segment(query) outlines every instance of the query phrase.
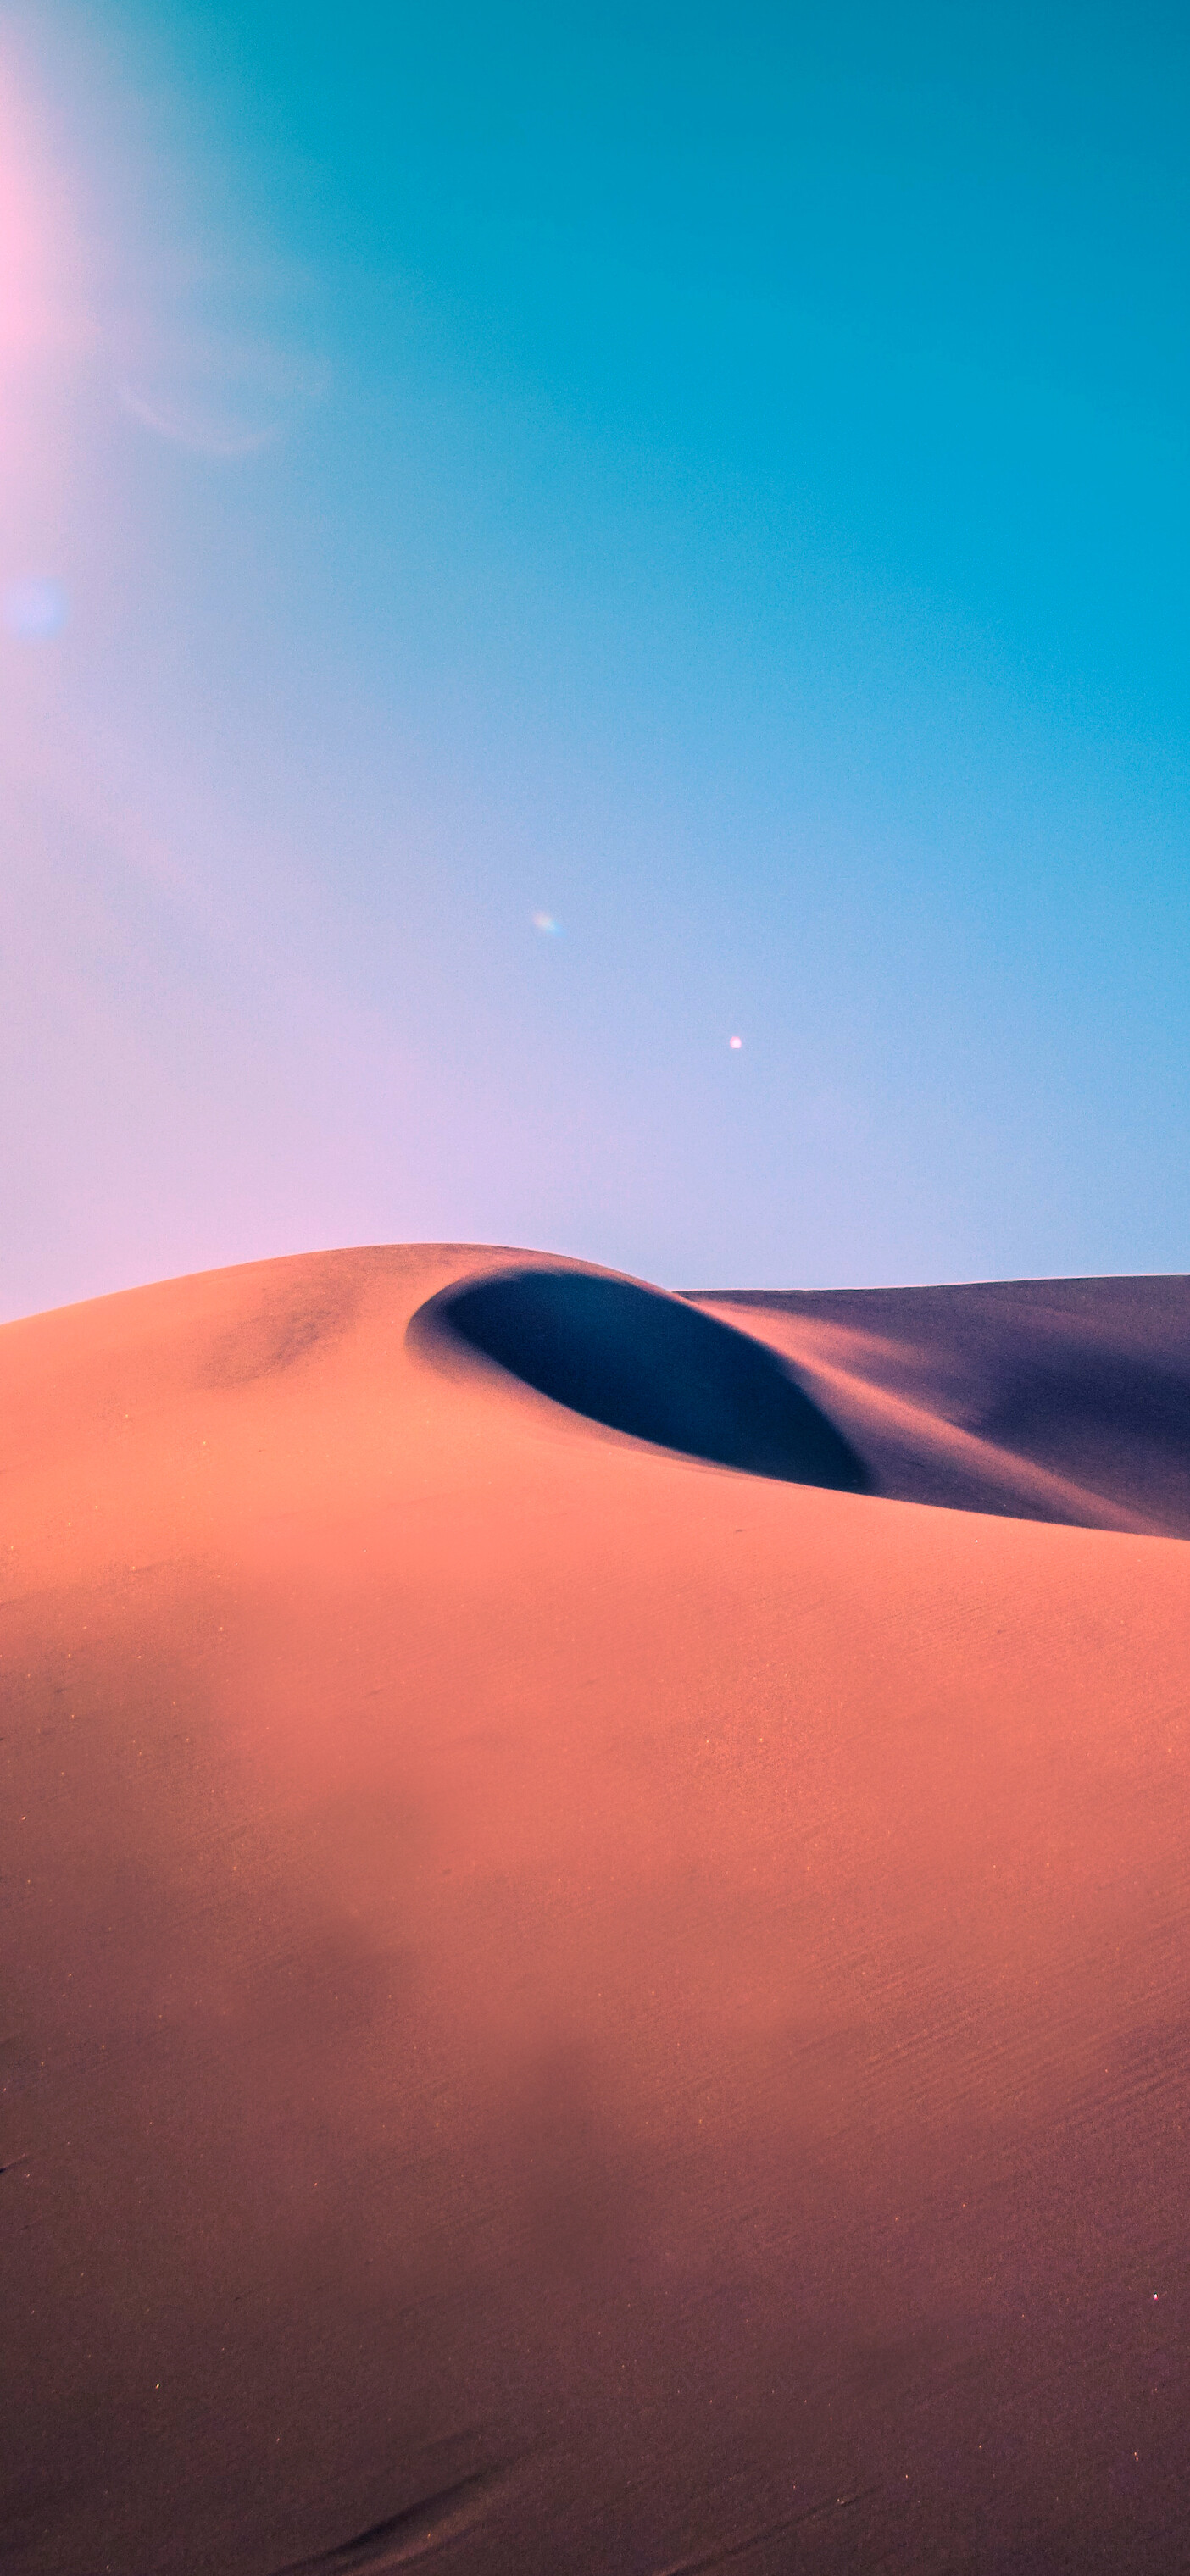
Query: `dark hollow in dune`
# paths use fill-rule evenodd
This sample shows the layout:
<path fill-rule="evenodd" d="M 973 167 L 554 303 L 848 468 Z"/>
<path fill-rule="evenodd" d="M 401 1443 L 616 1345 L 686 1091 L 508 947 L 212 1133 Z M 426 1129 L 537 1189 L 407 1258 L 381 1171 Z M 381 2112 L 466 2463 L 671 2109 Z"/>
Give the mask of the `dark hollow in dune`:
<path fill-rule="evenodd" d="M 528 1268 L 467 1283 L 432 1302 L 409 1327 L 416 1337 L 445 1335 L 470 1347 L 559 1404 L 615 1430 L 700 1459 L 771 1478 L 857 1493 L 874 1491 L 874 1481 L 860 1456 L 800 1386 L 784 1361 L 749 1337 L 665 1295 L 610 1277 Z"/>

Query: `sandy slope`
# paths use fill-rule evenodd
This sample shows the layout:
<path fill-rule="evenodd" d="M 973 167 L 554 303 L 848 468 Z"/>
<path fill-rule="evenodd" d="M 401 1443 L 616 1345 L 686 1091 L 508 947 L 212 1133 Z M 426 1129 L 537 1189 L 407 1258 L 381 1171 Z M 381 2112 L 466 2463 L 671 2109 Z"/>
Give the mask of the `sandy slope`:
<path fill-rule="evenodd" d="M 1023 1517 L 1190 1537 L 1190 1277 L 996 1283 L 915 1290 L 727 1294 L 698 1300 L 707 1311 L 758 1334 L 794 1361 L 807 1386 L 860 1447 L 880 1491 L 900 1498 Z"/>
<path fill-rule="evenodd" d="M 985 1395 L 1017 1327 L 986 1314 L 958 1356 L 929 1310 L 840 1315 L 810 1301 L 666 1309 L 642 1376 L 619 1305 L 592 1360 L 582 1337 L 604 1306 L 567 1286 L 471 1309 L 478 1341 L 424 1301 L 511 1258 L 453 1247 L 316 1256 L 184 1280 L 8 1327 L 0 1336 L 5 1476 L 3 1971 L 3 2564 L 17 2576 L 270 2576 L 292 2566 L 662 2576 L 697 2570 L 1168 2571 L 1190 2564 L 1187 2180 L 1190 1552 L 1179 1539 L 1017 1518 L 1002 1474 L 995 1518 L 837 1487 L 944 1473 L 954 1431 L 1061 1484 L 1065 1517 L 1175 1523 L 1183 1465 L 1117 1369 L 1110 1428 L 1075 1421 L 1088 1351 L 1131 1336 L 1177 1378 L 1177 1283 L 1094 1283 L 1074 1321 L 1043 1323 L 1052 1411 Z M 802 1358 L 774 1452 L 767 1354 L 740 1363 L 715 1315 Z M 526 1368 L 603 1402 L 603 1422 L 534 1393 L 481 1346 L 521 1332 Z M 606 1428 L 661 1403 L 666 1449 Z"/>

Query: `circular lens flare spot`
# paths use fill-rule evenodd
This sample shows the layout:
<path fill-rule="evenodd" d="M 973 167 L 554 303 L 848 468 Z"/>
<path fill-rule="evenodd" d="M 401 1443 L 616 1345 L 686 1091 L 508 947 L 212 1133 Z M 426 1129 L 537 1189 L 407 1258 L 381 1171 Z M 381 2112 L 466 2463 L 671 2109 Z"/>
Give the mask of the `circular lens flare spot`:
<path fill-rule="evenodd" d="M 11 634 L 23 640 L 46 640 L 58 634 L 65 623 L 67 608 L 65 593 L 61 584 L 51 579 L 33 578 L 20 580 L 7 586 L 3 598 L 4 623 Z"/>
<path fill-rule="evenodd" d="M 536 911 L 531 916 L 532 925 L 541 934 L 547 936 L 561 936 L 562 926 L 558 920 L 545 911 Z"/>
<path fill-rule="evenodd" d="M 742 1049 L 743 1041 L 739 1035 L 732 1035 L 729 1039 L 728 1043 L 731 1050 L 738 1051 Z"/>

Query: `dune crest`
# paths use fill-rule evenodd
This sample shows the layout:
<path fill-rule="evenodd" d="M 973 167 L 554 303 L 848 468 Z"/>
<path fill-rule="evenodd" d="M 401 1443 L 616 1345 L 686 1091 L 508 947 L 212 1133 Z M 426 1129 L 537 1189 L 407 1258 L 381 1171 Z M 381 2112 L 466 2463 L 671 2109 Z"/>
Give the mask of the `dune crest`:
<path fill-rule="evenodd" d="M 1020 1517 L 1190 1537 L 1190 1278 L 1177 1276 L 1012 1282 L 902 1290 L 694 1293 L 699 1310 L 730 1318 L 794 1360 L 802 1379 L 864 1457 L 876 1488 L 890 1497 Z"/>
<path fill-rule="evenodd" d="M 464 1347 L 574 1413 L 636 1439 L 748 1473 L 847 1492 L 868 1491 L 871 1479 L 851 1445 L 801 1388 L 790 1365 L 758 1341 L 666 1294 L 629 1280 L 587 1269 L 524 1266 L 460 1282 L 440 1294 L 412 1318 L 408 1338 L 420 1350 Z"/>

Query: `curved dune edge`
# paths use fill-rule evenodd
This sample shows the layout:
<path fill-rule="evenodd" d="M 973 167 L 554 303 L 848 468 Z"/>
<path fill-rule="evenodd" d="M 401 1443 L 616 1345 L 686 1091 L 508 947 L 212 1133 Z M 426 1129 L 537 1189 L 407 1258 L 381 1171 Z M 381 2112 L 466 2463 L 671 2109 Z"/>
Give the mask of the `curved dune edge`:
<path fill-rule="evenodd" d="M 1190 1537 L 1190 1277 L 1155 1277 L 993 1283 L 938 1289 L 796 1293 L 732 1292 L 697 1297 L 699 1307 L 749 1330 L 786 1355 L 864 1455 L 881 1491 L 912 1501 Z"/>
<path fill-rule="evenodd" d="M 454 1281 L 414 1314 L 405 1337 L 410 1348 L 457 1366 L 460 1358 L 490 1363 L 519 1388 L 527 1387 L 585 1421 L 711 1465 L 837 1491 L 867 1492 L 872 1480 L 854 1447 L 806 1392 L 793 1369 L 760 1339 L 695 1310 L 689 1303 L 640 1283 L 586 1266 L 526 1262 Z"/>
<path fill-rule="evenodd" d="M 861 1372 L 803 1359 L 803 1372 L 838 1420 L 848 1422 L 867 1450 L 883 1457 L 891 1450 L 896 1461 L 881 1489 L 890 1497 L 1086 1527 L 1158 1534 L 1160 1525 L 1141 1514 L 959 1427 L 922 1406 L 870 1383 Z"/>
<path fill-rule="evenodd" d="M 314 1256 L 166 1283 L 0 1331 L 6 1539 L 0 1749 L 13 1858 L 0 1879 L 5 2478 L 0 2523 L 15 2576 L 210 2576 L 430 2562 L 473 2576 L 658 2576 L 728 2563 L 779 2576 L 804 2555 L 824 2570 L 1148 2571 L 1178 2564 L 1190 2515 L 1184 2138 L 1190 2107 L 1188 1552 L 1179 1540 L 891 1501 L 702 1463 L 570 1411 L 476 1354 L 447 1371 L 406 1340 L 414 1313 L 478 1275 L 575 1266 L 505 1249 L 433 1246 Z M 775 1307 L 763 1329 L 841 1432 L 931 1454 L 926 1395 L 1016 1423 L 1012 1386 L 987 1393 L 990 1344 L 903 1333 L 801 1303 Z M 1044 1325 L 1051 1383 L 1065 1388 L 1063 1351 L 1111 1339 L 1084 1317 Z M 1147 1366 L 1167 1383 L 1178 1307 L 1164 1284 Z M 1061 1438 L 1102 1457 L 1065 1395 Z"/>
<path fill-rule="evenodd" d="M 784 1300 L 757 1295 L 682 1298 L 588 1265 L 526 1261 L 453 1281 L 410 1320 L 410 1346 L 448 1367 L 486 1359 L 540 1394 L 613 1430 L 748 1472 L 894 1499 L 1140 1534 L 1190 1535 L 1190 1281 L 1077 1282 L 1083 1293 L 1129 1287 L 1143 1322 L 1148 1292 L 1184 1291 L 1174 1318 L 1173 1362 L 1159 1374 L 1180 1400 L 1164 1421 L 1164 1477 L 1153 1475 L 1151 1424 L 1115 1425 L 1104 1491 L 1046 1463 L 1047 1444 L 1061 1453 L 1061 1439 L 1038 1406 L 1031 1428 L 1043 1454 L 1033 1458 L 948 1418 L 950 1413 L 880 1382 L 904 1357 L 893 1342 L 817 1318 L 813 1295 L 800 1297 L 798 1321 L 791 1329 Z M 1066 1367 L 1080 1379 L 1083 1421 L 1094 1420 L 1100 1382 L 1123 1337 L 1116 1332 L 1075 1342 Z M 471 1306 L 503 1296 L 512 1302 L 502 1326 L 471 1332 L 460 1322 Z M 531 1314 L 531 1299 L 573 1298 L 580 1290 L 591 1310 L 545 1319 Z M 944 1396 L 949 1409 L 987 1397 L 971 1364 L 966 1387 L 951 1374 Z M 719 1326 L 719 1351 L 703 1349 L 681 1317 L 692 1309 Z M 740 1332 L 765 1352 L 765 1366 L 741 1369 Z M 1015 1337 L 1035 1295 L 1035 1283 L 1023 1283 Z M 897 1292 L 878 1292 L 886 1309 L 897 1304 Z M 618 1344 L 634 1343 L 629 1370 Z"/>

